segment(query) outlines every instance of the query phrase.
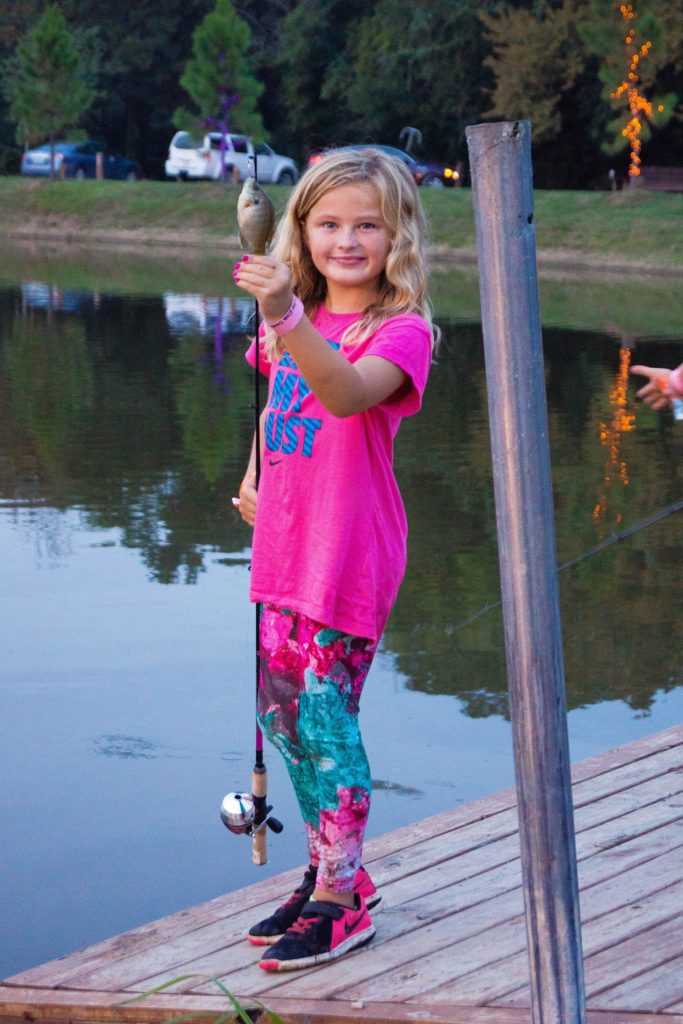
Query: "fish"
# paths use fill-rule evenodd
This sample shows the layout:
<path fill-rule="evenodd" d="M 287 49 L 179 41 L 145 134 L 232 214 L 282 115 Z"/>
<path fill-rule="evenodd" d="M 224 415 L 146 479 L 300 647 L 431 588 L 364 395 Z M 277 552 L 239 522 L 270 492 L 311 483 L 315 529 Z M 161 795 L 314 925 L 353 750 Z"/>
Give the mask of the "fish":
<path fill-rule="evenodd" d="M 265 254 L 267 246 L 273 235 L 275 217 L 273 204 L 268 196 L 258 183 L 254 177 L 248 177 L 245 182 L 239 196 L 237 206 L 237 218 L 239 229 L 239 237 L 241 246 L 256 254 Z"/>

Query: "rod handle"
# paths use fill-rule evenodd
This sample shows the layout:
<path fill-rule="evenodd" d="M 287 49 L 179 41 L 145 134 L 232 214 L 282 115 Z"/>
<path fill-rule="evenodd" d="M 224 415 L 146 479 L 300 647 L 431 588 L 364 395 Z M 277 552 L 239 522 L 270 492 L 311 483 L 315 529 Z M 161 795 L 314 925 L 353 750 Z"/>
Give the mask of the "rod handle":
<path fill-rule="evenodd" d="M 266 865 L 267 859 L 266 826 L 264 821 L 252 834 L 252 860 L 255 865 Z M 253 768 L 251 781 L 252 791 L 252 797 L 265 803 L 267 791 L 267 771 L 264 765 Z"/>
<path fill-rule="evenodd" d="M 264 764 L 263 766 L 255 767 L 252 771 L 251 781 L 252 797 L 265 799 L 267 792 L 267 770 Z"/>
<path fill-rule="evenodd" d="M 255 865 L 260 866 L 265 865 L 267 861 L 266 824 L 264 824 L 252 834 L 252 860 Z"/>

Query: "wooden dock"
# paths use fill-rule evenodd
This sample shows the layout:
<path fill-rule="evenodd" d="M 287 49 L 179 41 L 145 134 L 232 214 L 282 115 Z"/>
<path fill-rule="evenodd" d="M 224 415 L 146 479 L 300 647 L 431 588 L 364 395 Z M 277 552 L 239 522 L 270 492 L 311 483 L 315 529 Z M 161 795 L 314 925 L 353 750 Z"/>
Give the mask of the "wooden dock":
<path fill-rule="evenodd" d="M 327 966 L 291 973 L 269 974 L 256 967 L 260 951 L 243 941 L 247 927 L 285 897 L 300 880 L 302 868 L 266 880 L 14 976 L 0 985 L 0 1024 L 4 1021 L 81 1021 L 150 1024 L 188 1012 L 210 1017 L 229 1008 L 212 979 L 217 979 L 259 1016 L 256 1000 L 294 1024 L 342 1024 L 367 1020 L 376 1024 L 527 1024 L 531 1021 L 515 794 L 510 789 L 401 829 L 367 843 L 365 863 L 384 896 L 374 918 L 378 931 L 371 945 Z M 683 725 L 642 739 L 575 765 L 573 780 L 589 1024 L 683 1024 Z M 130 998 L 181 975 L 193 975 L 169 989 L 134 1003 Z"/>

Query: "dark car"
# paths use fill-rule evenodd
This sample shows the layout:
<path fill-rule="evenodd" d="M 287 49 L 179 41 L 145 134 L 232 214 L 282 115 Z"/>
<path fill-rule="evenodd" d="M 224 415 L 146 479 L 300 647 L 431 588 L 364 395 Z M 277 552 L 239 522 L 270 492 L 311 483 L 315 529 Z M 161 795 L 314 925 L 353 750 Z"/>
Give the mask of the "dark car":
<path fill-rule="evenodd" d="M 452 187 L 460 183 L 460 174 L 458 170 L 442 164 L 428 163 L 417 160 L 409 154 L 399 148 L 387 145 L 377 145 L 368 143 L 337 147 L 312 153 L 307 160 L 309 166 L 320 161 L 327 153 L 338 150 L 359 150 L 371 148 L 380 150 L 398 158 L 409 168 L 417 184 L 426 187 Z"/>
<path fill-rule="evenodd" d="M 106 144 L 95 141 L 83 141 L 77 142 L 59 141 L 54 144 L 54 176 L 80 179 L 97 177 L 97 153 L 102 154 L 102 173 L 105 178 L 137 180 L 142 177 L 141 168 L 136 162 L 113 152 Z M 23 153 L 21 161 L 21 173 L 25 175 L 46 177 L 50 175 L 50 165 L 51 155 L 50 144 L 47 143 Z"/>

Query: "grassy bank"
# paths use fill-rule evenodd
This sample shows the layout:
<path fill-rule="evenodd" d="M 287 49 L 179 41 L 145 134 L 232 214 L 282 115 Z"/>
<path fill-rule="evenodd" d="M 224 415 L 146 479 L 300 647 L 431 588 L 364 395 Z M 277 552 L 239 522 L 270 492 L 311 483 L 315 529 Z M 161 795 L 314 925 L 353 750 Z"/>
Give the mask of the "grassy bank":
<path fill-rule="evenodd" d="M 235 209 L 239 186 L 210 183 L 79 181 L 46 181 L 6 176 L 0 179 L 0 234 L 27 238 L 88 241 L 137 247 L 151 245 L 236 249 Z M 683 266 L 683 194 L 635 192 L 580 192 L 538 191 L 535 198 L 539 263 L 575 269 L 583 266 L 675 271 Z M 475 241 L 470 190 L 423 190 L 422 198 L 430 220 L 435 253 L 446 261 L 474 255 Z M 281 186 L 267 187 L 278 212 L 282 210 L 289 190 Z"/>

